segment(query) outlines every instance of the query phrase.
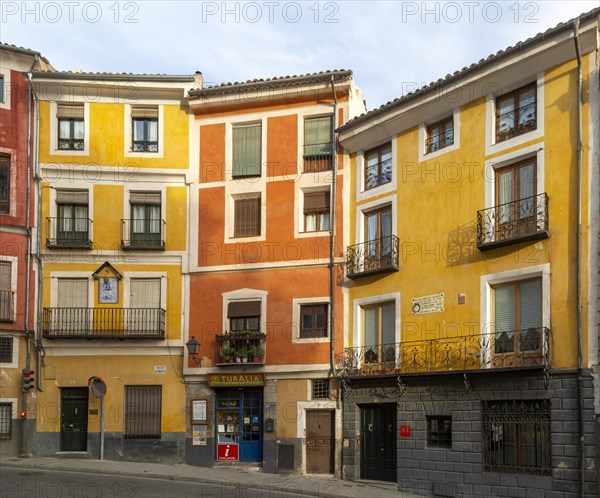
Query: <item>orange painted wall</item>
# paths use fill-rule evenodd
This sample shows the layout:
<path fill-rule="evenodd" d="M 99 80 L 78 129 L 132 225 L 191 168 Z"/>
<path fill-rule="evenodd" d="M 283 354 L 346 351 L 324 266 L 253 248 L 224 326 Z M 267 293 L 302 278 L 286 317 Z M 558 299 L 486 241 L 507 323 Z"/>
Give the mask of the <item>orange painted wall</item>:
<path fill-rule="evenodd" d="M 267 119 L 267 177 L 282 176 L 293 178 L 297 173 L 298 169 L 297 165 L 298 157 L 298 116 L 295 114 L 292 115 L 279 117 L 272 117 Z"/>
<path fill-rule="evenodd" d="M 215 124 L 213 125 L 204 125 L 200 127 L 200 183 L 222 181 L 225 179 L 225 124 Z"/>

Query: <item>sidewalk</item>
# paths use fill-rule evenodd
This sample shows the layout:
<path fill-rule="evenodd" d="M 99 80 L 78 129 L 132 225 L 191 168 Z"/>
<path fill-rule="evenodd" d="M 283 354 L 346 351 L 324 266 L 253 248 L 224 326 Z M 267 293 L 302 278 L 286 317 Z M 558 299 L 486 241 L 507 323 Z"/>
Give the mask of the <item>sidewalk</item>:
<path fill-rule="evenodd" d="M 5 457 L 0 460 L 0 472 L 3 467 L 33 468 L 40 470 L 55 470 L 164 479 L 169 480 L 228 485 L 238 488 L 286 492 L 286 496 L 302 496 L 336 498 L 341 497 L 346 498 L 422 498 L 415 495 L 397 491 L 394 484 L 366 482 L 355 482 L 336 479 L 329 476 L 313 475 L 308 476 L 269 474 L 232 467 L 198 467 L 181 464 L 169 465 L 165 464 L 65 458 L 47 458 L 33 457 L 29 458 Z"/>

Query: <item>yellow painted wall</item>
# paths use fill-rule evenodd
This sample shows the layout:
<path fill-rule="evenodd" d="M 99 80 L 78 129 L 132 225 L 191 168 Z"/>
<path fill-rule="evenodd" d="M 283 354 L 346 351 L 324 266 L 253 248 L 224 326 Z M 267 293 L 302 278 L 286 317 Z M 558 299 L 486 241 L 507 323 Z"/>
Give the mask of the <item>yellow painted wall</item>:
<path fill-rule="evenodd" d="M 551 334 L 553 341 L 551 364 L 553 368 L 571 368 L 577 365 L 577 343 L 575 305 L 576 290 L 575 283 L 576 155 L 573 147 L 576 137 L 576 62 L 571 61 L 546 71 L 545 76 L 544 99 L 544 136 L 514 148 L 520 149 L 542 141 L 544 148 L 544 188 L 549 198 L 549 223 L 550 239 L 511 245 L 481 253 L 476 246 L 476 227 L 477 211 L 485 207 L 485 186 L 484 163 L 495 156 L 485 157 L 485 99 L 481 98 L 460 109 L 460 147 L 420 164 L 418 157 L 418 127 L 409 129 L 396 136 L 398 154 L 396 158 L 397 190 L 380 198 L 391 198 L 392 193 L 397 195 L 397 235 L 399 239 L 399 272 L 357 279 L 351 282 L 349 291 L 348 344 L 351 346 L 354 327 L 353 300 L 389 293 L 401 292 L 401 342 L 477 333 L 480 329 L 480 276 L 549 263 L 551 270 Z M 411 316 L 411 298 L 440 293 L 445 293 L 445 311 L 441 313 Z M 355 157 L 351 157 L 349 228 L 351 241 L 357 241 L 356 220 L 361 205 L 377 198 L 373 197 L 356 203 L 357 170 Z M 587 191 L 588 154 L 584 148 L 583 193 Z M 589 56 L 584 58 L 584 94 L 588 84 Z M 462 252 L 456 252 L 456 236 L 466 237 L 470 242 L 461 246 Z M 466 304 L 458 305 L 458 293 L 466 293 Z M 583 118 L 586 124 L 589 110 L 585 101 Z M 589 130 L 584 126 L 584 144 L 588 140 Z M 582 286 L 586 290 L 588 277 L 585 271 Z M 511 151 L 504 150 L 496 155 L 503 155 Z M 588 247 L 585 237 L 581 247 Z M 586 261 L 585 251 L 581 261 Z"/>
<path fill-rule="evenodd" d="M 306 401 L 308 393 L 307 380 L 303 379 L 295 380 L 278 380 L 276 389 L 277 409 L 277 438 L 297 438 L 297 424 L 299 415 L 296 403 L 299 401 Z"/>

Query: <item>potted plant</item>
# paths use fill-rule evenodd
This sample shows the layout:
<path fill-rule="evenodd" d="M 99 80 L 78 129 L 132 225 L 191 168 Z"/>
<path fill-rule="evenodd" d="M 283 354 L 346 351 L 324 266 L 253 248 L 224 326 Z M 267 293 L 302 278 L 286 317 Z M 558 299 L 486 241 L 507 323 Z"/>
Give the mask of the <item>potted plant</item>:
<path fill-rule="evenodd" d="M 240 361 L 242 362 L 247 362 L 248 360 L 248 349 L 244 346 L 243 346 L 239 348 L 237 352 L 237 358 L 242 360 Z"/>
<path fill-rule="evenodd" d="M 235 354 L 235 350 L 233 348 L 227 347 L 228 348 L 223 348 L 220 353 L 220 355 L 222 359 L 225 363 L 229 363 L 233 361 L 232 360 Z"/>
<path fill-rule="evenodd" d="M 264 355 L 264 351 L 262 347 L 259 345 L 255 345 L 257 346 L 252 347 L 250 351 L 250 354 L 253 358 L 253 362 L 257 363 L 261 363 Z"/>

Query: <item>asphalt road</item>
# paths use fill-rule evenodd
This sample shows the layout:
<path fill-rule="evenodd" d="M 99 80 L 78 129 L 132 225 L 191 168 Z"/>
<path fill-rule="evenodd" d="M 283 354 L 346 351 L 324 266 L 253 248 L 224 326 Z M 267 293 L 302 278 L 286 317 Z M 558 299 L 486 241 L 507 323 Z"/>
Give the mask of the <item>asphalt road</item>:
<path fill-rule="evenodd" d="M 71 472 L 3 467 L 0 471 L 0 498 L 7 498 L 184 498 L 188 497 L 201 498 L 291 498 L 302 496 L 294 490 L 284 492 L 265 489 L 260 490 L 247 488 L 239 485 L 216 484 L 205 484 L 196 482 L 174 481 L 163 479 L 121 476 L 76 472 Z"/>

